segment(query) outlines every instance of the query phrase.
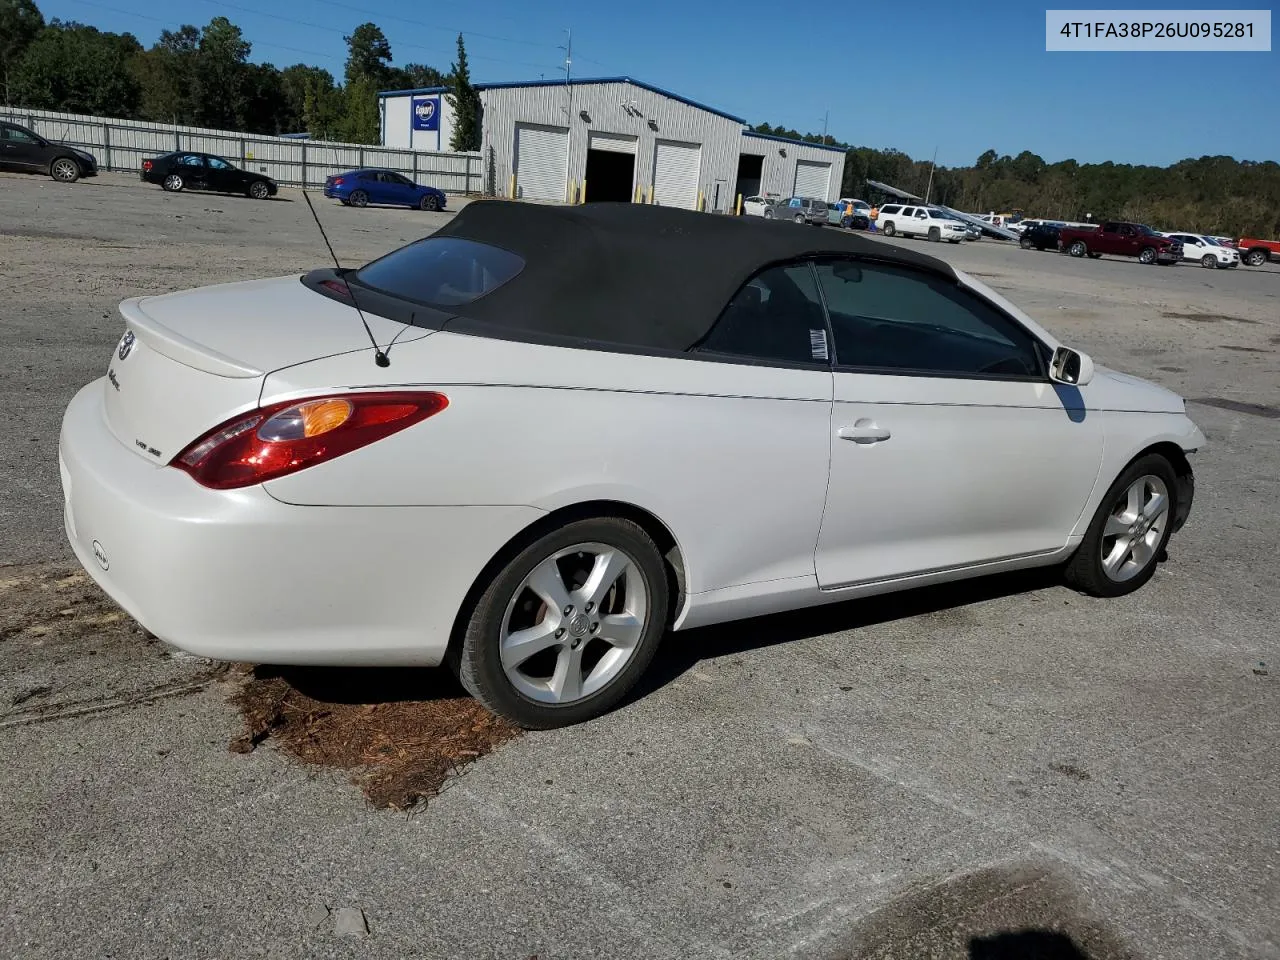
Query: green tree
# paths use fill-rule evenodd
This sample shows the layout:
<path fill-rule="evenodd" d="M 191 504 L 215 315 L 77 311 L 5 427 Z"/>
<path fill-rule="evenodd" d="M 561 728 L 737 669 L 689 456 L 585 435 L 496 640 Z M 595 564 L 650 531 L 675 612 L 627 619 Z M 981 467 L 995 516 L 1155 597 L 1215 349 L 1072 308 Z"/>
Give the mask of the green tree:
<path fill-rule="evenodd" d="M 0 0 L 0 102 L 7 104 L 12 102 L 10 90 L 10 77 L 22 55 L 44 28 L 45 22 L 42 14 L 32 0 Z"/>
<path fill-rule="evenodd" d="M 140 87 L 140 116 L 150 121 L 191 125 L 197 122 L 196 97 L 196 73 L 201 33 L 194 25 L 183 25 L 176 31 L 163 30 L 159 40 L 151 49 L 136 55 L 130 62 L 130 70 Z"/>
<path fill-rule="evenodd" d="M 365 79 L 348 83 L 343 91 L 344 107 L 340 129 L 341 139 L 347 142 L 363 144 L 378 144 L 380 139 L 380 114 L 377 102 L 377 87 L 369 80 Z"/>
<path fill-rule="evenodd" d="M 457 39 L 457 61 L 453 64 L 448 84 L 450 92 L 446 96 L 453 113 L 453 128 L 450 143 L 451 149 L 457 151 L 480 151 L 482 143 L 482 107 L 479 94 L 472 85 L 463 37 L 459 32 Z"/>
<path fill-rule="evenodd" d="M 53 20 L 26 49 L 13 71 L 10 86 L 14 102 L 34 108 L 129 118 L 136 115 L 139 99 L 139 87 L 128 67 L 129 60 L 141 51 L 141 46 L 131 34 L 108 33 L 78 23 Z"/>
<path fill-rule="evenodd" d="M 202 29 L 195 62 L 195 110 L 197 123 L 205 126 L 230 129 L 238 125 L 245 113 L 247 105 L 247 63 L 251 48 L 250 43 L 244 40 L 241 29 L 226 18 L 220 16 L 214 18 Z"/>
<path fill-rule="evenodd" d="M 392 57 L 390 44 L 382 30 L 370 21 L 357 26 L 352 34 L 343 38 L 349 47 L 345 70 L 345 80 L 348 86 L 366 80 L 376 91 L 385 87 L 389 74 Z"/>

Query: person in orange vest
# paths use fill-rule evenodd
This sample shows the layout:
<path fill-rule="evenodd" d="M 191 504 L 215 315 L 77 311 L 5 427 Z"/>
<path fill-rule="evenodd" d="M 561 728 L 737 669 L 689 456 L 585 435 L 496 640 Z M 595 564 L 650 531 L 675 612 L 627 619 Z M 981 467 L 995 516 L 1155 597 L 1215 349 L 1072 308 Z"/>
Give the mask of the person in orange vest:
<path fill-rule="evenodd" d="M 876 232 L 877 228 L 876 225 L 879 213 L 878 205 L 873 205 L 869 214 L 869 232 Z"/>

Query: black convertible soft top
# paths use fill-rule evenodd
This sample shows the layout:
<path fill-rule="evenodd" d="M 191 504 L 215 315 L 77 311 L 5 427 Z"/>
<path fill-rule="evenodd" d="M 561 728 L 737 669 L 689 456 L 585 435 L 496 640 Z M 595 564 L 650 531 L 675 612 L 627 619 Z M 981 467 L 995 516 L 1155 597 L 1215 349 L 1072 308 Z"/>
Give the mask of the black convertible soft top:
<path fill-rule="evenodd" d="M 956 272 L 941 260 L 846 231 L 790 222 L 714 215 L 653 205 L 608 202 L 573 206 L 555 206 L 503 200 L 478 200 L 467 205 L 432 237 L 457 237 L 488 244 L 518 255 L 526 264 L 517 276 L 468 304 L 438 308 L 448 314 L 433 321 L 419 314 L 417 320 L 458 332 L 541 341 L 592 341 L 644 350 L 685 351 L 703 339 L 741 285 L 770 264 L 810 255 L 852 255 L 915 267 L 955 282 Z"/>

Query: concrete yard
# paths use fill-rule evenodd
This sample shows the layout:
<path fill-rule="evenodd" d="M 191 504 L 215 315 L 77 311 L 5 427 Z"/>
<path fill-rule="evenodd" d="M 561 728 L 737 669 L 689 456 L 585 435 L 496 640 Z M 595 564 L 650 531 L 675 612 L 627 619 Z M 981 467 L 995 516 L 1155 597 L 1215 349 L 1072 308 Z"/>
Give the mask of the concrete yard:
<path fill-rule="evenodd" d="M 610 716 L 573 729 L 521 736 L 476 763 L 427 806 L 407 816 L 369 808 L 343 772 L 301 765 L 268 745 L 244 756 L 226 749 L 241 728 L 230 679 L 149 639 L 95 592 L 64 545 L 56 446 L 62 408 L 82 384 L 101 375 L 123 326 L 115 307 L 126 296 L 306 270 L 328 260 L 300 192 L 285 189 L 276 201 L 165 192 L 118 174 L 65 187 L 46 178 L 0 175 L 0 404 L 0 889 L 0 956 L 36 960 L 73 957 L 700 958 L 1008 958 L 1030 956 L 1188 960 L 1280 957 L 1280 567 L 1280 268 L 1147 267 L 1120 259 L 1078 260 L 991 240 L 954 246 L 906 240 L 975 274 L 1099 362 L 1177 389 L 1211 442 L 1197 458 L 1197 503 L 1154 580 L 1134 595 L 1109 602 L 1082 597 L 1042 575 L 1007 576 L 671 636 L 640 696 Z M 337 251 L 353 265 L 437 228 L 449 214 L 342 207 L 315 197 Z"/>

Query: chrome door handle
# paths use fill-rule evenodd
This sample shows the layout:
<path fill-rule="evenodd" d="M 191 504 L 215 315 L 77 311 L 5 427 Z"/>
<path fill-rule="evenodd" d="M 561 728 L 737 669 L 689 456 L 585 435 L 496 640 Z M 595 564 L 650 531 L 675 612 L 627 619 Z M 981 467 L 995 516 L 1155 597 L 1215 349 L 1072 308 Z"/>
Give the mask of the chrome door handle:
<path fill-rule="evenodd" d="M 843 439 L 850 440 L 862 444 L 876 443 L 891 438 L 891 432 L 886 428 L 879 427 L 874 421 L 863 419 L 850 426 L 845 426 L 839 429 L 838 436 Z"/>

